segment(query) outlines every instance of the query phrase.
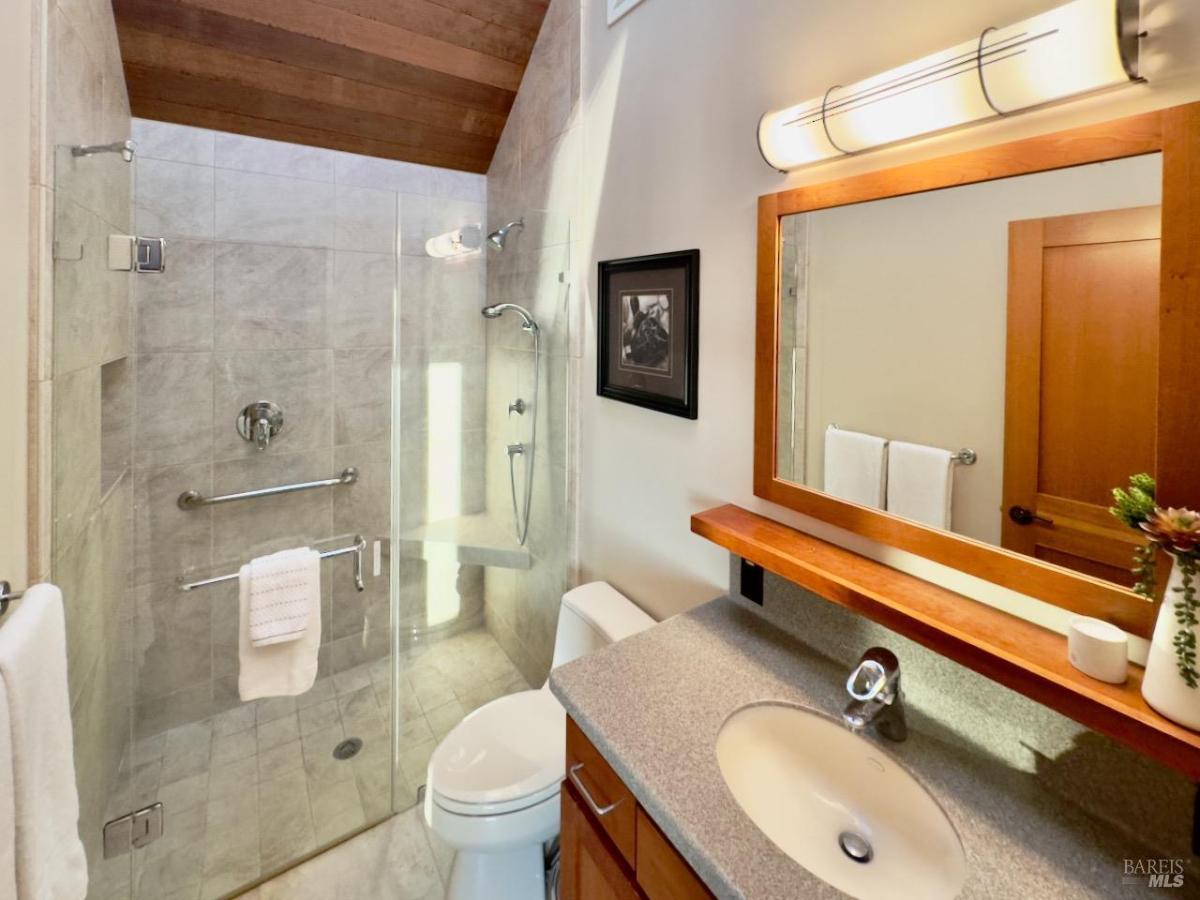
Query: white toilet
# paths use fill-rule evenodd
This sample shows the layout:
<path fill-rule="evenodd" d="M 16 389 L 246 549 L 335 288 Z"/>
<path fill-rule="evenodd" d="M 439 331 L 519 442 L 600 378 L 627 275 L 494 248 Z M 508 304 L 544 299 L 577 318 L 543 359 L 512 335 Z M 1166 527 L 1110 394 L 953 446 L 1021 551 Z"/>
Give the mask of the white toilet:
<path fill-rule="evenodd" d="M 545 900 L 545 845 L 558 834 L 560 822 L 560 785 L 565 775 L 565 712 L 547 686 L 503 697 L 478 708 L 454 728 L 436 748 L 429 762 L 424 808 L 425 821 L 456 852 L 446 900 Z M 556 668 L 593 650 L 653 626 L 654 620 L 605 582 L 594 582 L 571 590 L 562 597 L 552 665 Z"/>

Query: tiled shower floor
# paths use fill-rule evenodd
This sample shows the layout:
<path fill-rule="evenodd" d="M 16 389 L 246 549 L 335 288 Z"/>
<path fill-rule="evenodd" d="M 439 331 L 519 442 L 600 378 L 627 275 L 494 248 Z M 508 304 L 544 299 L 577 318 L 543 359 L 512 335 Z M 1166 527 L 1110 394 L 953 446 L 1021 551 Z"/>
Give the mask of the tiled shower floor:
<path fill-rule="evenodd" d="M 313 689 L 301 697 L 264 700 L 243 705 L 202 722 L 186 724 L 138 743 L 133 759 L 138 805 L 159 800 L 165 805 L 165 836 L 136 855 L 134 876 L 139 900 L 218 898 L 389 814 L 391 799 L 389 720 L 391 691 L 389 661 L 384 659 L 318 680 Z M 429 758 L 438 741 L 469 712 L 493 698 L 529 687 L 503 651 L 487 631 L 477 629 L 407 652 L 401 664 L 398 794 L 402 808 L 414 802 Z M 363 739 L 365 747 L 351 760 L 337 761 L 331 753 L 340 741 L 351 736 Z M 402 816 L 372 834 L 419 826 L 419 815 L 406 827 Z M 409 896 L 386 889 L 384 893 L 338 893 L 344 897 Z M 428 860 L 406 851 L 402 856 L 423 867 Z M 403 860 L 395 877 L 406 882 Z M 127 891 L 106 891 L 107 896 L 128 896 Z"/>

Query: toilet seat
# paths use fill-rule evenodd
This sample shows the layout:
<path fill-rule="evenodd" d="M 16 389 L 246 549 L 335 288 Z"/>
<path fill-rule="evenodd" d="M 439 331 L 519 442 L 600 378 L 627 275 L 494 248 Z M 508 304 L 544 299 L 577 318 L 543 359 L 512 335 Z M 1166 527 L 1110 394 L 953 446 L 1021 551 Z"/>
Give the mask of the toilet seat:
<path fill-rule="evenodd" d="M 566 712 L 546 688 L 504 696 L 471 713 L 444 738 L 431 757 L 428 770 L 428 786 L 433 802 L 445 811 L 465 816 L 493 816 L 522 811 L 557 795 L 566 770 L 564 757 Z"/>

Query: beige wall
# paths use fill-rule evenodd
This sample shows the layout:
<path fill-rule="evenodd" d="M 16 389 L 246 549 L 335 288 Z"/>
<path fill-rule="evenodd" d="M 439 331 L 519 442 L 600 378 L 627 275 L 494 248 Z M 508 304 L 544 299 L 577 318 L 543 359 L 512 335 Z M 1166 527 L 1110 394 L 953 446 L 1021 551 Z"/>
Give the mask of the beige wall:
<path fill-rule="evenodd" d="M 33 4 L 20 1 L 6 12 L 4 29 L 0 33 L 0 120 L 11 124 L 10 138 L 0 143 L 0 253 L 0 421 L 3 425 L 3 438 L 0 442 L 0 579 L 8 579 L 18 588 L 25 586 L 30 571 L 27 562 L 27 427 L 28 421 L 29 311 L 32 284 L 31 273 L 32 126 L 35 20 Z"/>
<path fill-rule="evenodd" d="M 587 254 L 585 287 L 594 293 L 594 264 L 601 259 L 695 247 L 702 249 L 699 421 L 672 418 L 595 396 L 594 297 L 588 296 L 581 401 L 580 559 L 583 578 L 606 578 L 660 616 L 721 593 L 727 584 L 726 553 L 688 532 L 691 512 L 730 501 L 835 537 L 833 530 L 756 499 L 752 489 L 752 429 L 756 199 L 760 194 L 907 161 L 1200 98 L 1200 6 L 1189 0 L 1164 0 L 1147 6 L 1149 85 L 1135 87 L 783 176 L 766 168 L 756 149 L 753 130 L 761 112 L 822 93 L 830 84 L 849 82 L 966 39 L 991 23 L 1004 24 L 1049 8 L 1047 0 L 998 0 L 988 5 L 934 0 L 889 4 L 866 0 L 800 5 L 787 0 L 692 5 L 666 0 L 647 0 L 610 30 L 601 0 L 587 0 L 583 6 L 584 212 L 581 223 Z M 849 545 L 989 601 L 1033 610 L 1032 602 L 932 564 L 844 536 Z"/>
<path fill-rule="evenodd" d="M 1152 155 L 811 213 L 808 360 L 807 485 L 823 488 L 823 436 L 829 423 L 886 437 L 956 450 L 968 446 L 978 453 L 977 465 L 955 469 L 953 531 L 998 545 L 1000 538 L 1004 424 L 1007 285 L 1007 226 L 1010 221 L 1156 204 L 1161 199 L 1161 156 Z"/>

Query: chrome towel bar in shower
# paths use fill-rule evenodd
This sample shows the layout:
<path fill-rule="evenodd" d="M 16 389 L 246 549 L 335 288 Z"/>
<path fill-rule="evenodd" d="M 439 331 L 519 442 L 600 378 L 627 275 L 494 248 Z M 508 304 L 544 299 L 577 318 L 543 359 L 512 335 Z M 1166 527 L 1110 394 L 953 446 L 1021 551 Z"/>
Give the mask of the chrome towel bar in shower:
<path fill-rule="evenodd" d="M 361 535 L 356 535 L 351 546 L 320 552 L 319 556 L 322 560 L 352 554 L 354 558 L 353 576 L 356 590 L 360 592 L 365 591 L 365 585 L 363 573 L 363 554 L 366 548 L 366 539 Z M 233 573 L 179 585 L 181 591 L 188 591 L 221 583 L 236 581 L 239 577 L 239 573 Z"/>
<path fill-rule="evenodd" d="M 194 490 L 189 490 L 178 496 L 177 503 L 182 510 L 189 510 L 224 503 L 283 494 L 324 487 L 354 484 L 358 477 L 358 470 L 354 467 L 348 467 L 335 477 L 307 482 L 289 484 L 211 497 L 206 497 Z"/>

